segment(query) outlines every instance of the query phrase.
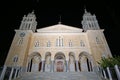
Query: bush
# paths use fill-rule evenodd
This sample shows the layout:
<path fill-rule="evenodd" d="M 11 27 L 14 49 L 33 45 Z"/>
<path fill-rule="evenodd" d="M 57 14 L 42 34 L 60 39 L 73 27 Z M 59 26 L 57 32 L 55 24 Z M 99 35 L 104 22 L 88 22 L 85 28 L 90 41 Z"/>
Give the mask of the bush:
<path fill-rule="evenodd" d="M 107 58 L 102 58 L 100 62 L 97 63 L 101 66 L 101 67 L 105 69 L 105 68 L 109 67 L 113 67 L 117 64 L 119 67 L 120 65 L 120 56 L 113 56 L 115 57 Z"/>

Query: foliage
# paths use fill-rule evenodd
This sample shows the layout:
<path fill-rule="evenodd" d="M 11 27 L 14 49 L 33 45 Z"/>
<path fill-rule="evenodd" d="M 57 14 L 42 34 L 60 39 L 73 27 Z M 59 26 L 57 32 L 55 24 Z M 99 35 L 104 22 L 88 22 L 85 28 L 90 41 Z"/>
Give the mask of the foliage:
<path fill-rule="evenodd" d="M 113 56 L 115 57 L 106 58 L 102 58 L 100 62 L 97 63 L 101 66 L 101 67 L 105 69 L 107 67 L 114 67 L 114 65 L 118 64 L 116 65 L 120 66 L 120 56 Z"/>

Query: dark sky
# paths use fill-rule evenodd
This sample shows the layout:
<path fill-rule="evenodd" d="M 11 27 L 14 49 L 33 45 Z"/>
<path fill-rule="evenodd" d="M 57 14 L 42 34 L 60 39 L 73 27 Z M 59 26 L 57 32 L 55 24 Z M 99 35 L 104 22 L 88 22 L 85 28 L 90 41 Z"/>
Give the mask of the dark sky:
<path fill-rule="evenodd" d="M 14 29 L 18 29 L 19 27 L 23 16 L 26 15 L 34 10 L 36 15 L 38 24 L 37 27 L 38 28 L 44 27 L 52 25 L 57 24 L 59 20 L 59 16 L 61 15 L 61 20 L 62 24 L 64 24 L 81 28 L 82 27 L 81 24 L 82 16 L 84 12 L 84 8 L 86 8 L 88 12 L 91 12 L 91 14 L 95 14 L 97 18 L 101 29 L 105 29 L 104 33 L 109 46 L 111 51 L 113 55 L 120 55 L 120 46 L 119 48 L 120 41 L 119 37 L 120 33 L 119 29 L 120 25 L 120 12 L 119 5 L 115 2 L 111 1 L 99 0 L 91 1 L 93 0 L 86 1 L 88 0 L 81 1 L 83 0 L 79 0 L 79 2 L 71 1 L 70 0 L 65 2 L 63 1 L 58 1 L 60 0 L 49 2 L 44 0 L 44 2 L 41 2 L 41 0 L 4 0 L 4 2 L 0 2 L 1 4 L 1 16 L 0 14 L 1 23 L 0 28 L 2 28 L 0 32 L 1 36 L 0 43 L 0 56 L 1 62 L 0 60 L 0 65 L 4 65 L 3 64 L 5 60 L 15 33 Z"/>

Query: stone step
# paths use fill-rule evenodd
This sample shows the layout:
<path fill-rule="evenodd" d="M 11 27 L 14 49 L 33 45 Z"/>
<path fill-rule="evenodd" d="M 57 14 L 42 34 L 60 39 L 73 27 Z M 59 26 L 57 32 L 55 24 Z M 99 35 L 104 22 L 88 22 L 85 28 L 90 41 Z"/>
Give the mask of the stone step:
<path fill-rule="evenodd" d="M 14 80 L 103 80 L 94 72 L 27 72 L 25 73 L 20 77 Z"/>

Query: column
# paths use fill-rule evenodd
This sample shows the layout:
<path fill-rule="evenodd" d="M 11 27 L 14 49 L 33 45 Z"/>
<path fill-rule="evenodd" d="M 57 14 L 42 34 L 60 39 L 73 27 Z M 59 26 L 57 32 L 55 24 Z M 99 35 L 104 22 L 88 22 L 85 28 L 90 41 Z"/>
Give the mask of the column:
<path fill-rule="evenodd" d="M 19 77 L 19 75 L 20 69 L 18 68 L 17 72 L 17 76 L 15 77 Z"/>
<path fill-rule="evenodd" d="M 115 70 L 115 71 L 117 75 L 118 80 L 120 80 L 120 72 L 117 65 L 114 66 Z"/>
<path fill-rule="evenodd" d="M 97 67 L 97 71 L 100 71 L 100 67 L 98 65 Z"/>
<path fill-rule="evenodd" d="M 27 71 L 28 72 L 30 72 L 30 63 L 31 65 L 30 61 L 28 64 Z"/>
<path fill-rule="evenodd" d="M 109 67 L 107 67 L 108 77 L 109 75 L 109 80 L 112 80 L 112 77 L 110 72 Z"/>
<path fill-rule="evenodd" d="M 78 61 L 76 59 L 76 69 L 78 73 L 79 71 Z"/>
<path fill-rule="evenodd" d="M 91 69 L 94 73 L 95 69 L 94 71 L 94 64 L 92 59 L 91 62 Z"/>
<path fill-rule="evenodd" d="M 52 60 L 51 63 L 51 67 L 50 71 L 53 72 L 54 72 L 54 60 Z"/>
<path fill-rule="evenodd" d="M 21 75 L 21 67 L 19 67 L 18 72 L 18 77 L 22 76 Z"/>
<path fill-rule="evenodd" d="M 69 72 L 69 68 L 68 63 L 70 61 L 66 60 L 66 72 Z"/>
<path fill-rule="evenodd" d="M 61 44 L 60 45 L 61 41 L 60 36 L 59 35 L 58 45 L 60 48 Z"/>
<path fill-rule="evenodd" d="M 7 67 L 4 65 L 0 78 L 0 80 L 3 80 L 5 75 L 6 69 Z"/>
<path fill-rule="evenodd" d="M 12 77 L 14 68 L 12 66 L 11 74 L 10 72 L 9 80 L 12 80 Z"/>
<path fill-rule="evenodd" d="M 61 40 L 61 45 L 63 48 L 63 37 Z"/>
<path fill-rule="evenodd" d="M 92 70 L 92 66 L 91 61 L 89 61 L 89 66 L 91 72 Z"/>
<path fill-rule="evenodd" d="M 107 79 L 105 71 L 103 69 L 103 74 L 105 79 Z"/>
<path fill-rule="evenodd" d="M 44 61 L 45 63 L 44 59 L 42 62 L 41 71 L 42 72 L 44 72 Z"/>
<path fill-rule="evenodd" d="M 14 80 L 17 76 L 18 69 L 15 69 L 15 73 L 14 78 Z"/>

